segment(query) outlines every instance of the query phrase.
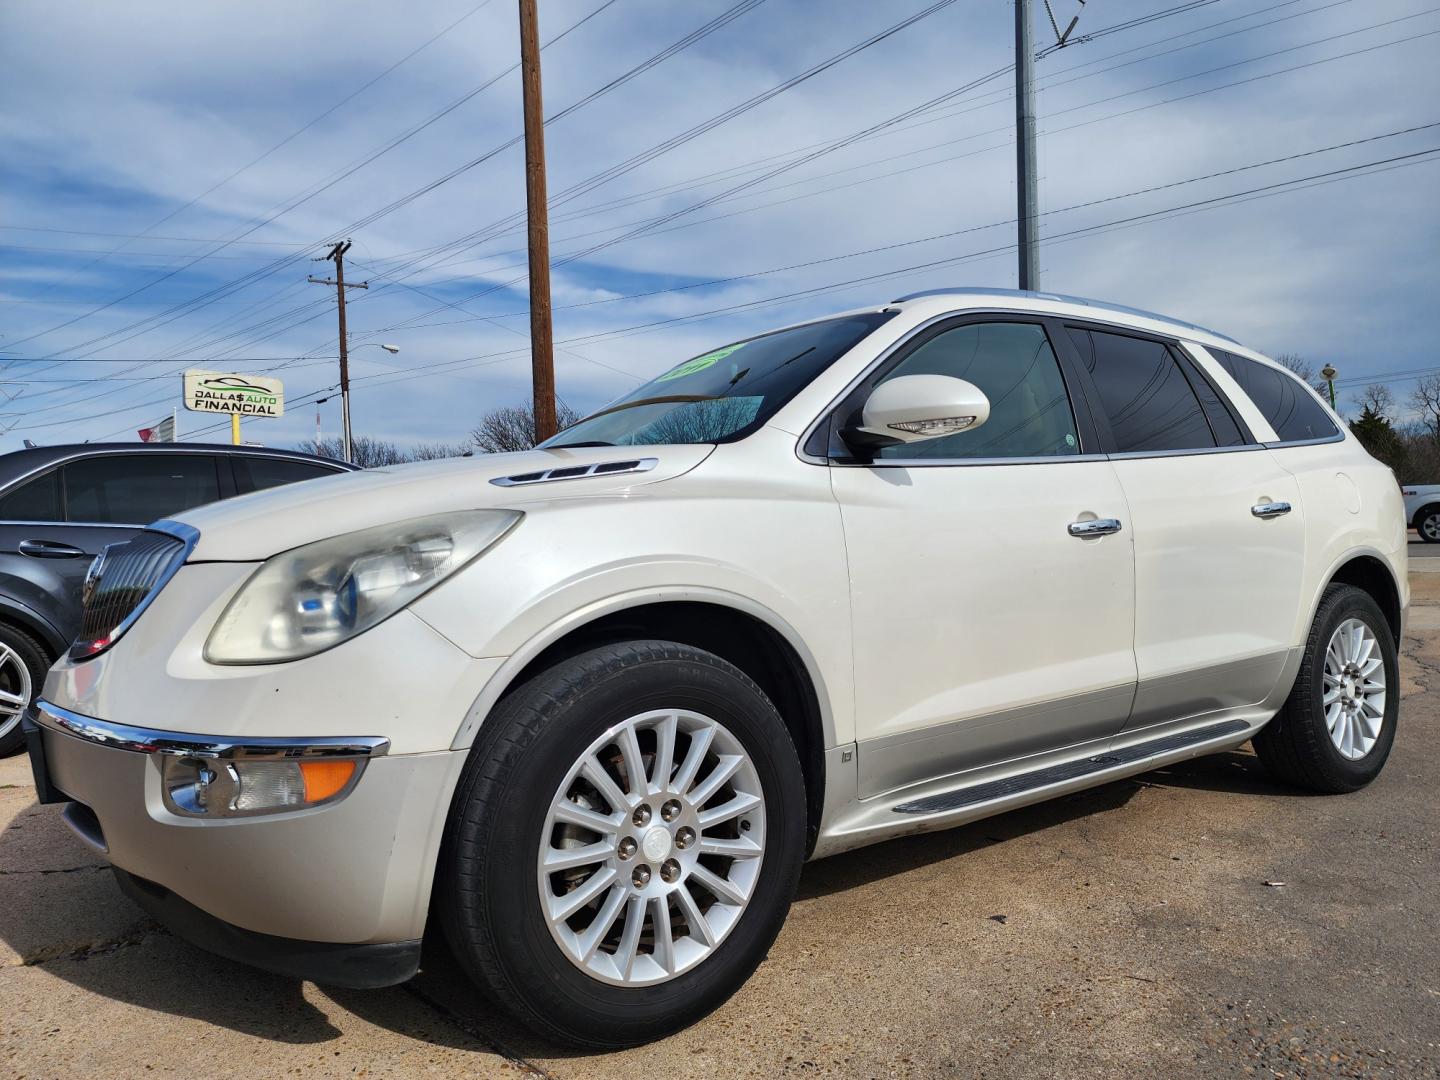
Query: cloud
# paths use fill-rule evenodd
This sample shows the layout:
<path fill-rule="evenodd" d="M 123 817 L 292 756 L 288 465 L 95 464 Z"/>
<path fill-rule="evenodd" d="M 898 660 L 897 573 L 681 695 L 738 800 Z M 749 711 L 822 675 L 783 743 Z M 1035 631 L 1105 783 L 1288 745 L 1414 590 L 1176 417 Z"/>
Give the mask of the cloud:
<path fill-rule="evenodd" d="M 144 0 L 120 8 L 100 3 L 10 6 L 2 16 L 6 224 L 76 233 L 0 229 L 0 244 L 85 249 L 74 253 L 30 250 L 6 262 L 5 297 L 46 302 L 0 304 L 0 350 L 66 361 L 8 365 L 12 377 L 150 375 L 150 382 L 101 381 L 41 397 L 5 442 L 124 434 L 167 412 L 184 365 L 277 372 L 296 402 L 337 382 L 333 294 L 304 280 L 327 266 L 287 255 L 334 235 L 511 139 L 519 130 L 519 81 L 513 73 L 344 178 L 341 173 L 506 69 L 517 57 L 514 5 L 495 0 L 253 167 L 228 178 L 475 7 L 475 0 L 406 8 L 361 0 L 342 9 L 275 2 L 181 6 Z M 1010 252 L 909 272 L 903 268 L 1008 245 L 1014 211 L 1012 104 L 1006 81 L 573 263 L 565 257 L 760 176 L 805 148 L 851 134 L 1010 61 L 1008 10 L 961 2 L 733 120 L 571 200 L 566 190 L 838 52 L 923 5 L 815 4 L 773 0 L 548 129 L 559 390 L 575 408 L 592 409 L 635 383 L 684 357 L 776 325 L 941 284 L 1015 284 Z M 1242 12 L 1219 4 L 1054 54 L 1039 64 L 1041 209 L 1051 210 L 1428 122 L 1440 75 L 1425 59 L 1440 21 L 1432 14 L 1364 31 L 1364 27 L 1424 11 L 1420 5 L 1304 0 Z M 1298 351 L 1356 376 L 1422 367 L 1433 350 L 1417 314 L 1435 302 L 1435 165 L 1425 165 L 1074 238 L 1067 231 L 1437 145 L 1433 130 L 1044 217 L 1045 287 L 1176 313 L 1271 351 Z M 351 276 L 372 283 L 349 304 L 353 342 L 395 341 L 400 356 L 360 348 L 354 358 L 356 428 L 385 438 L 456 440 L 482 409 L 527 396 L 522 156 L 514 146 L 353 232 Z M 565 107 L 724 10 L 724 0 L 697 5 L 618 0 L 544 53 L 547 113 Z M 246 434 L 282 446 L 313 435 L 313 405 Z M 549 38 L 600 6 L 601 0 L 546 2 L 541 37 Z M 211 250 L 214 255 L 69 326 L 51 328 L 133 291 Z M 1081 30 L 1119 17 L 1087 8 Z M 874 276 L 874 281 L 787 299 L 819 287 Z M 194 242 L 234 237 L 273 216 L 234 246 Z M 137 234 L 178 209 L 151 237 L 80 234 Z"/>

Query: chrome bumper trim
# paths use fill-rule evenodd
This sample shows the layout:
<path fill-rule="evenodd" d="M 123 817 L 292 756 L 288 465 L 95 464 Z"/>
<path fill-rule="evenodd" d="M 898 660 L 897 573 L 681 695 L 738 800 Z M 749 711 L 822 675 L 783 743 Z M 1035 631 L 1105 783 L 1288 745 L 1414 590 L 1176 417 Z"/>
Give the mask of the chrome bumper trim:
<path fill-rule="evenodd" d="M 390 744 L 389 739 L 374 737 L 334 738 L 263 738 L 242 740 L 228 737 L 171 732 L 118 724 L 78 714 L 40 699 L 35 702 L 33 718 L 41 727 L 104 746 L 133 752 L 210 759 L 277 759 L 355 757 L 366 758 L 386 755 Z"/>

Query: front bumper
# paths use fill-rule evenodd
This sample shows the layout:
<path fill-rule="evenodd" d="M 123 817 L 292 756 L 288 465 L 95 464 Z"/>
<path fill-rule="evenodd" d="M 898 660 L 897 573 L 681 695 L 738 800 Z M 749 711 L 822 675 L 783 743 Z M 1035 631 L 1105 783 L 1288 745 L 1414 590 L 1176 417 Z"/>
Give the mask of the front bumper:
<path fill-rule="evenodd" d="M 133 875 L 117 867 L 113 871 L 122 890 L 140 907 L 182 939 L 219 956 L 281 975 L 313 981 L 327 985 L 361 989 L 381 988 L 409 980 L 419 968 L 422 941 L 418 938 L 408 941 L 356 945 L 303 941 L 249 931 L 217 919 L 162 886 Z"/>
<path fill-rule="evenodd" d="M 38 727 L 30 736 L 38 789 L 69 801 L 64 817 L 81 840 L 127 874 L 151 884 L 151 896 L 174 894 L 152 912 L 198 944 L 263 967 L 266 951 L 254 941 L 241 948 L 248 935 L 334 945 L 411 945 L 422 936 L 446 811 L 467 752 L 455 751 L 371 757 L 353 789 L 339 801 L 311 808 L 254 817 L 206 819 L 179 816 L 166 808 L 162 795 L 160 759 L 167 753 L 193 753 L 195 747 L 234 746 L 234 740 L 126 727 L 79 715 L 41 700 L 34 711 Z M 183 928 L 197 923 L 192 907 L 212 925 L 204 940 Z"/>

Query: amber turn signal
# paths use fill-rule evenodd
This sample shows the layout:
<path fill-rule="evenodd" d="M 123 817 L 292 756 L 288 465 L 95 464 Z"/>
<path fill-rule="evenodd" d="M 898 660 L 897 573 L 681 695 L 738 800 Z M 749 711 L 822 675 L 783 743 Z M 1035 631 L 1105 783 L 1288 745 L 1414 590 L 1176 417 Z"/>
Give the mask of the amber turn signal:
<path fill-rule="evenodd" d="M 342 791 L 354 775 L 358 765 L 353 759 L 339 761 L 308 761 L 299 763 L 303 777 L 306 805 L 328 799 Z"/>

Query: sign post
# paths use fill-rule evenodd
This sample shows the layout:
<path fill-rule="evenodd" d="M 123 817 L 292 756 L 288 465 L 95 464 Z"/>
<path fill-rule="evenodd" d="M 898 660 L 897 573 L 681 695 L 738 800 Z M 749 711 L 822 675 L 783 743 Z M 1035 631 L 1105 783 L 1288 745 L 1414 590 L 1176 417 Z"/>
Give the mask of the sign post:
<path fill-rule="evenodd" d="M 186 409 L 199 412 L 229 414 L 232 444 L 241 445 L 241 416 L 280 417 L 284 414 L 283 384 L 281 380 L 267 377 L 201 370 L 188 370 L 183 375 L 183 402 Z"/>

